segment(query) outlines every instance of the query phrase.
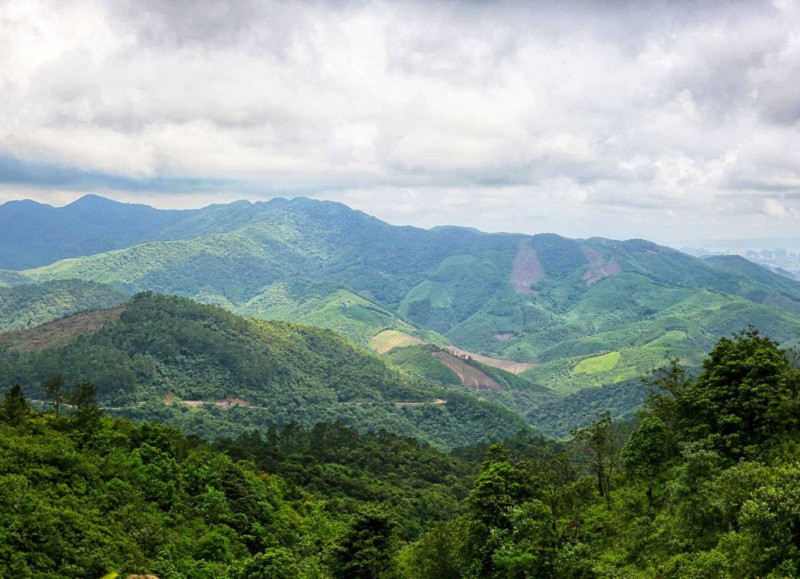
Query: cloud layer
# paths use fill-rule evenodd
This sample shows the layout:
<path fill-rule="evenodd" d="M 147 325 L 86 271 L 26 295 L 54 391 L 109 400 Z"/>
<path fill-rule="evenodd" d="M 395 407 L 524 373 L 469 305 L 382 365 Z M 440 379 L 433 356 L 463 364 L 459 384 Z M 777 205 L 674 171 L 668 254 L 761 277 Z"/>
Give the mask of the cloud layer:
<path fill-rule="evenodd" d="M 492 230 L 553 231 L 576 236 L 673 238 L 790 235 L 800 230 L 800 7 L 794 2 L 689 3 L 585 2 L 280 2 L 132 1 L 0 1 L 0 199 L 27 196 L 58 202 L 87 190 L 169 206 L 197 205 L 220 200 L 302 194 L 339 200 L 393 222 L 430 226 L 449 222 Z"/>

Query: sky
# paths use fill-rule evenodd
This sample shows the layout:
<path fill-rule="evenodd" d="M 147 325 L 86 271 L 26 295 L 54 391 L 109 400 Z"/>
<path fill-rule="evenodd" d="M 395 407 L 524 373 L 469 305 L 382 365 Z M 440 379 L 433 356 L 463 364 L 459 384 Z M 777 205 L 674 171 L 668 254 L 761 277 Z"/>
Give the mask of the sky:
<path fill-rule="evenodd" d="M 395 224 L 472 226 L 486 231 L 553 232 L 574 237 L 644 238 L 658 240 L 796 236 L 800 234 L 800 10 L 799 2 L 645 2 L 339 1 L 335 2 L 163 0 L 68 1 L 0 0 L 0 202 L 25 197 L 60 206 L 86 193 L 162 207 L 193 207 L 245 198 L 255 200 L 301 195 L 339 201 Z"/>

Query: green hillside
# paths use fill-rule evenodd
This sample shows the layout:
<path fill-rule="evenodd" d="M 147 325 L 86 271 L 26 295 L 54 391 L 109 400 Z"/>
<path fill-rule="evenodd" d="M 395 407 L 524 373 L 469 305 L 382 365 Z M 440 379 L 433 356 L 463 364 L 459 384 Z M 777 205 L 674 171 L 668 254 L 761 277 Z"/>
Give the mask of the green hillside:
<path fill-rule="evenodd" d="M 331 555 L 354 520 L 365 509 L 381 506 L 399 519 L 392 527 L 393 537 L 400 545 L 417 539 L 422 529 L 457 515 L 471 484 L 476 466 L 416 441 L 386 432 L 362 434 L 341 424 L 319 424 L 310 430 L 293 425 L 262 438 L 251 433 L 211 445 L 182 435 L 177 429 L 149 424 L 138 425 L 94 413 L 89 410 L 69 416 L 28 412 L 10 415 L 0 406 L 0 577 L 101 577 L 109 573 L 150 573 L 162 577 L 331 577 Z"/>
<path fill-rule="evenodd" d="M 21 273 L 28 279 L 38 281 L 73 278 L 111 284 L 128 293 L 149 290 L 186 296 L 253 317 L 284 319 L 331 328 L 364 347 L 381 330 L 415 327 L 406 331 L 422 338 L 421 330 L 433 331 L 453 345 L 477 354 L 539 365 L 525 375 L 541 385 L 566 391 L 623 381 L 657 366 L 668 352 L 694 364 L 716 337 L 751 325 L 787 344 L 796 343 L 800 326 L 800 284 L 735 258 L 703 260 L 642 240 L 568 239 L 552 234 L 531 235 L 487 234 L 468 229 L 448 227 L 425 230 L 409 227 L 395 227 L 340 204 L 299 198 L 209 207 L 158 233 L 171 241 L 157 241 L 87 257 L 66 260 Z M 574 371 L 584 360 L 609 354 L 620 355 L 615 366 L 593 372 Z"/>
<path fill-rule="evenodd" d="M 10 287 L 0 287 L 0 332 L 25 329 L 35 327 L 67 315 L 80 311 L 107 308 L 121 303 L 127 299 L 127 295 L 109 286 L 80 280 L 60 280 L 34 284 L 15 285 Z"/>
<path fill-rule="evenodd" d="M 444 446 L 469 444 L 480 440 L 501 438 L 527 426 L 523 419 L 496 405 L 478 400 L 464 389 L 446 390 L 438 384 L 405 378 L 374 356 L 354 347 L 331 331 L 282 322 L 264 322 L 238 317 L 223 310 L 178 297 L 140 294 L 110 316 L 104 311 L 70 318 L 42 328 L 0 336 L 3 348 L 0 360 L 0 381 L 21 383 L 33 398 L 44 399 L 41 383 L 58 373 L 70 384 L 87 379 L 96 385 L 100 404 L 135 419 L 150 419 L 179 426 L 189 433 L 215 437 L 297 421 L 303 424 L 339 420 L 366 430 L 384 428 Z"/>
<path fill-rule="evenodd" d="M 341 284 L 303 280 L 288 280 L 274 283 L 259 294 L 241 306 L 229 305 L 229 308 L 240 315 L 265 319 L 285 320 L 328 329 L 361 346 L 366 348 L 373 337 L 384 330 L 397 329 L 405 332 L 435 339 L 431 332 L 419 331 L 379 304 L 356 294 Z"/>
<path fill-rule="evenodd" d="M 13 271 L 0 269 L 0 287 L 7 287 L 18 284 L 29 282 L 29 278 L 17 272 Z"/>
<path fill-rule="evenodd" d="M 168 228 L 193 215 L 196 211 L 159 210 L 145 205 L 120 203 L 94 195 L 87 195 L 63 207 L 54 207 L 28 200 L 8 202 L 0 206 L 0 268 L 21 269 L 45 265 L 64 258 L 88 255 L 130 246 L 158 236 L 158 232 Z"/>

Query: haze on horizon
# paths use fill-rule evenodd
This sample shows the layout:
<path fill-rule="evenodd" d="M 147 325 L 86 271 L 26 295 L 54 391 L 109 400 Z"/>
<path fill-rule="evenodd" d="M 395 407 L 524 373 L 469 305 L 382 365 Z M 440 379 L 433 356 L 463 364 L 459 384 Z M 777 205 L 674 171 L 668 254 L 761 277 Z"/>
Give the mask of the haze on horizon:
<path fill-rule="evenodd" d="M 677 239 L 799 236 L 800 209 L 800 3 L 792 1 L 720 3 L 552 2 L 193 2 L 9 1 L 0 4 L 0 202 L 27 197 L 59 206 L 86 193 L 162 207 L 197 207 L 217 202 L 299 195 L 339 201 L 395 224 L 472 226 L 487 231 L 554 232 L 573 237 L 646 238 L 664 242 Z"/>

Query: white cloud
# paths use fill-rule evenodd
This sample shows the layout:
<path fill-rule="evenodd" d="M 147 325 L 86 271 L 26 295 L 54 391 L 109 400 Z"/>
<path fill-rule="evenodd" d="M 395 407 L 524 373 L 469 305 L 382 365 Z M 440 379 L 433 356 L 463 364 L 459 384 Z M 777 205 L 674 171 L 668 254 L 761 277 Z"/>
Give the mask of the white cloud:
<path fill-rule="evenodd" d="M 457 223 L 495 230 L 558 231 L 573 235 L 682 237 L 704 227 L 703 235 L 759 235 L 762 229 L 796 234 L 800 184 L 800 94 L 796 80 L 800 67 L 800 14 L 797 2 L 704 4 L 604 3 L 565 6 L 559 3 L 317 2 L 134 2 L 11 0 L 0 5 L 0 153 L 36 163 L 60 164 L 82 171 L 137 178 L 221 180 L 216 199 L 229 199 L 238 189 L 247 197 L 262 183 L 265 196 L 283 190 L 338 199 L 392 221 L 426 225 Z M 208 193 L 193 195 L 168 190 L 110 193 L 119 198 L 153 198 L 165 205 L 198 205 L 216 198 Z M 47 183 L 37 197 L 60 200 L 70 188 Z"/>

